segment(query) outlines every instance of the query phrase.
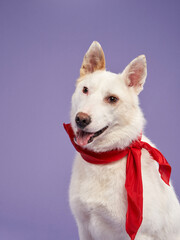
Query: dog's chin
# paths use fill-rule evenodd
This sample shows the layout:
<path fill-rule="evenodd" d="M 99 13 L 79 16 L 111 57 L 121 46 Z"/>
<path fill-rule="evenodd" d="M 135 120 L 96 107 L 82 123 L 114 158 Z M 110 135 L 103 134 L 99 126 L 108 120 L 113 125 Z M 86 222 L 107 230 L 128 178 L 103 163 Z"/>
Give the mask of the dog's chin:
<path fill-rule="evenodd" d="M 75 138 L 76 143 L 80 146 L 85 146 L 91 143 L 107 130 L 108 126 L 105 127 L 95 132 L 87 132 L 80 129 L 77 130 Z"/>

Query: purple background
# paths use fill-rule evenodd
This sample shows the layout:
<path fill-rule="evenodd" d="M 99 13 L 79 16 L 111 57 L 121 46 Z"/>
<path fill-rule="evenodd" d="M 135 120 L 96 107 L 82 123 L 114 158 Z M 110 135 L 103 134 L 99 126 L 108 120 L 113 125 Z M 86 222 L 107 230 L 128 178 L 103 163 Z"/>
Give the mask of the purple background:
<path fill-rule="evenodd" d="M 148 76 L 144 90 L 140 96 L 141 104 L 147 120 L 146 134 L 154 141 L 173 167 L 172 178 L 177 193 L 180 197 L 180 182 L 179 143 L 180 129 L 179 125 L 180 111 L 179 105 L 180 75 L 180 2 L 163 0 L 151 1 L 137 0 L 127 1 L 82 0 L 74 1 L 42 0 L 0 0 L 0 7 L 0 240 L 67 240 L 78 239 L 76 226 L 68 205 L 68 188 L 73 160 L 74 151 L 62 127 L 62 122 L 69 122 L 69 116 L 71 96 L 74 90 L 75 80 L 79 74 L 79 70 L 84 54 L 93 40 L 100 41 L 106 55 L 107 69 L 119 73 L 133 59 L 143 53 L 147 56 L 148 68 Z"/>

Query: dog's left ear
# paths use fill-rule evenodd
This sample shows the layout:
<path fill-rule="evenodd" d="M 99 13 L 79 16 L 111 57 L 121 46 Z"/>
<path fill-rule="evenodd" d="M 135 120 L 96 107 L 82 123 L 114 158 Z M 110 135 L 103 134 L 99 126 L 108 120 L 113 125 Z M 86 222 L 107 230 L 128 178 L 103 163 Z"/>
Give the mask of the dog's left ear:
<path fill-rule="evenodd" d="M 134 59 L 125 69 L 122 73 L 126 83 L 129 87 L 133 87 L 136 93 L 138 94 L 143 90 L 143 86 L 145 82 L 147 74 L 147 68 L 146 59 L 145 55 L 140 55 L 140 56 Z"/>
<path fill-rule="evenodd" d="M 105 58 L 103 50 L 100 44 L 96 41 L 94 41 L 89 48 L 84 57 L 83 62 L 80 69 L 80 77 L 81 77 L 85 75 L 93 72 L 97 70 L 101 70 L 105 69 Z"/>

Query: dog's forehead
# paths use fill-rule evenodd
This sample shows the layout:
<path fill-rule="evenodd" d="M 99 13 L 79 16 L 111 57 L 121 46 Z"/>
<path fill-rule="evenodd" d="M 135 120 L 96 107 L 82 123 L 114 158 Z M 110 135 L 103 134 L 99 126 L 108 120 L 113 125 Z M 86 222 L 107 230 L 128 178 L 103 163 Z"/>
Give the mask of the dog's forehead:
<path fill-rule="evenodd" d="M 96 90 L 100 90 L 101 88 L 101 91 L 118 92 L 125 89 L 125 85 L 121 75 L 120 74 L 116 74 L 108 71 L 97 71 L 95 72 L 84 77 L 84 78 L 80 83 L 80 85 L 85 86 L 95 91 Z"/>

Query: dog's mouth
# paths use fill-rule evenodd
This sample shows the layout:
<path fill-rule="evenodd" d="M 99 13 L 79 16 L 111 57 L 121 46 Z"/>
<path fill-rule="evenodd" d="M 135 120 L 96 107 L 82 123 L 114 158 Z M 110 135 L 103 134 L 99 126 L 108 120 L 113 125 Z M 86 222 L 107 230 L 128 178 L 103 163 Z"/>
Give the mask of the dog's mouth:
<path fill-rule="evenodd" d="M 78 145 L 80 146 L 84 146 L 92 142 L 93 142 L 93 140 L 104 132 L 108 127 L 107 125 L 106 127 L 105 127 L 98 131 L 94 133 L 86 132 L 82 130 L 79 129 L 77 132 L 76 137 L 75 139 Z"/>

